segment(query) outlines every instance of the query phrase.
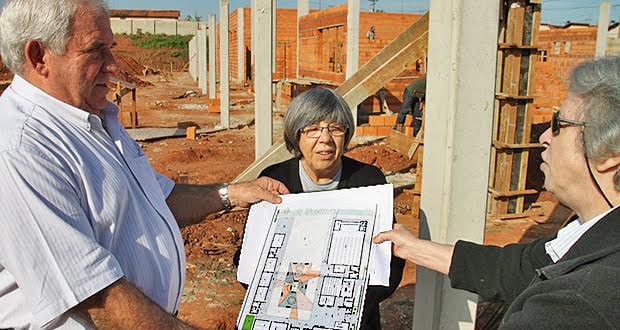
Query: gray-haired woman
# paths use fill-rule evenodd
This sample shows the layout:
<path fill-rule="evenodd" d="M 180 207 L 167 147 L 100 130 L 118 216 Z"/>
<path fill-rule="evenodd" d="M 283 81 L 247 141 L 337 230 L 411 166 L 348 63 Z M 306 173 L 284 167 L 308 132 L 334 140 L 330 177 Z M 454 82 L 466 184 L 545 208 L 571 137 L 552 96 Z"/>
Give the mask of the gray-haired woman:
<path fill-rule="evenodd" d="M 354 160 L 343 155 L 353 135 L 355 127 L 351 111 L 343 98 L 332 89 L 320 87 L 305 91 L 293 100 L 284 118 L 284 137 L 287 149 L 295 155 L 292 159 L 270 166 L 262 172 L 260 176 L 266 176 L 279 180 L 285 184 L 291 193 L 331 190 L 383 184 L 387 183 L 385 177 L 377 167 Z M 394 292 L 401 280 L 404 264 L 402 259 L 393 256 L 391 263 L 390 287 L 368 286 L 362 320 L 361 329 L 381 329 L 379 303 Z"/>

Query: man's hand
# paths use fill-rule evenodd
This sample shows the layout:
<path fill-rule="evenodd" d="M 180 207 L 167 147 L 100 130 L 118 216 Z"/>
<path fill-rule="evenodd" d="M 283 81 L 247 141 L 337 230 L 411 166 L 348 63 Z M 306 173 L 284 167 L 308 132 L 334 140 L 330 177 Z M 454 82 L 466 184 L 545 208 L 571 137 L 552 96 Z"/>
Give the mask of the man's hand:
<path fill-rule="evenodd" d="M 450 245 L 436 243 L 426 240 L 422 240 L 416 237 L 402 224 L 396 224 L 393 230 L 382 232 L 373 238 L 374 244 L 379 244 L 389 240 L 395 245 L 393 250 L 395 255 L 419 265 L 447 275 L 450 268 L 452 255 L 454 246 Z"/>
<path fill-rule="evenodd" d="M 249 207 L 250 205 L 263 200 L 272 203 L 277 204 L 281 202 L 281 198 L 277 195 L 288 194 L 289 192 L 286 186 L 279 181 L 268 177 L 261 177 L 253 181 L 228 185 L 228 193 L 231 204 L 242 207 Z"/>

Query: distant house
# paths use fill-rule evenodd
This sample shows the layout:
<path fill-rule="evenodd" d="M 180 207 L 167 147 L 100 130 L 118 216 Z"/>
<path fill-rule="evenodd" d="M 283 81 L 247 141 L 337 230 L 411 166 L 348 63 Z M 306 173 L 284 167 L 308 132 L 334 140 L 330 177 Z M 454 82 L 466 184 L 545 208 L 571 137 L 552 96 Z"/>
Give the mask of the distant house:
<path fill-rule="evenodd" d="M 181 14 L 180 10 L 148 10 L 123 9 L 119 10 L 110 10 L 110 20 L 113 32 L 120 34 L 146 34 L 187 35 L 194 35 L 199 26 L 204 26 L 203 22 L 195 22 L 179 19 Z"/>
<path fill-rule="evenodd" d="M 110 16 L 111 20 L 135 19 L 136 20 L 140 19 L 145 20 L 169 20 L 167 21 L 175 20 L 173 21 L 179 20 L 180 14 L 180 10 L 146 10 L 124 9 L 119 10 L 110 10 Z"/>

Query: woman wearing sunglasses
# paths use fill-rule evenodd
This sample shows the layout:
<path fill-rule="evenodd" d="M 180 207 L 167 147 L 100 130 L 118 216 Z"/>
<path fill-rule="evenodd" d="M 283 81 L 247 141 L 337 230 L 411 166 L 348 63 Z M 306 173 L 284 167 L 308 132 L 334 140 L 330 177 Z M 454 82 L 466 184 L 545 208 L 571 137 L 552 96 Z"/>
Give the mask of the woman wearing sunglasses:
<path fill-rule="evenodd" d="M 415 263 L 449 276 L 452 287 L 476 293 L 483 297 L 506 301 L 509 305 L 500 326 L 503 329 L 617 329 L 620 325 L 620 208 L 620 95 L 620 57 L 611 57 L 585 62 L 577 66 L 571 74 L 568 95 L 559 111 L 553 113 L 550 127 L 539 138 L 544 147 L 541 169 L 545 177 L 545 188 L 552 193 L 564 204 L 576 212 L 579 218 L 562 229 L 555 235 L 524 244 L 513 244 L 503 247 L 485 246 L 459 240 L 455 245 L 438 244 L 431 241 L 418 239 L 404 228 L 397 225 L 394 230 L 379 234 L 374 240 L 377 244 L 390 239 L 394 244 L 396 254 Z"/>

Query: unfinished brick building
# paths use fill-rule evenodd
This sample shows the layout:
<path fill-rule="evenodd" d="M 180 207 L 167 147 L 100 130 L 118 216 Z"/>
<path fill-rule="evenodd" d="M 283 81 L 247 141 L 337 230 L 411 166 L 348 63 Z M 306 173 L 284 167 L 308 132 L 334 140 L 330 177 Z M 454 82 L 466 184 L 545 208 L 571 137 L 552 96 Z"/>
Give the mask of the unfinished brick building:
<path fill-rule="evenodd" d="M 549 121 L 553 107 L 558 107 L 567 94 L 566 84 L 571 69 L 578 64 L 595 56 L 597 37 L 597 26 L 581 23 L 568 23 L 562 27 L 548 24 L 541 24 L 539 36 L 539 56 L 536 65 L 535 96 L 534 105 L 536 109 L 534 123 Z M 606 48 L 606 55 L 618 55 L 619 51 L 618 44 L 618 35 L 619 23 L 614 23 L 609 26 Z"/>
<path fill-rule="evenodd" d="M 346 52 L 347 20 L 347 4 L 316 10 L 300 18 L 299 28 L 300 34 L 299 77 L 297 74 L 297 9 L 278 8 L 276 12 L 276 66 L 273 75 L 274 80 L 288 80 L 282 86 L 281 100 L 285 103 L 295 94 L 313 84 L 337 86 L 344 82 L 347 56 Z M 360 12 L 359 45 L 359 67 L 363 65 L 408 27 L 422 16 L 417 14 L 409 14 Z M 252 79 L 251 54 L 251 8 L 238 8 L 229 14 L 229 52 L 230 76 L 232 81 L 245 82 Z M 377 112 L 382 111 L 380 99 L 384 99 L 383 105 L 396 112 L 402 102 L 404 87 L 423 73 L 424 61 L 420 60 L 417 65 L 413 63 L 397 78 L 387 84 L 381 93 L 366 100 L 361 107 L 362 113 Z M 219 71 L 219 26 L 218 24 L 217 39 L 217 67 Z M 374 38 L 367 38 L 367 33 L 372 25 L 376 28 Z M 239 15 L 243 15 L 243 32 L 239 25 Z M 243 53 L 241 62 L 238 61 L 240 45 Z M 243 75 L 239 75 L 239 65 L 243 66 Z M 242 35 L 243 42 L 238 41 Z"/>
<path fill-rule="evenodd" d="M 560 106 L 561 101 L 567 96 L 566 84 L 571 68 L 584 61 L 595 56 L 597 27 L 586 24 L 570 23 L 564 26 L 541 25 L 539 36 L 539 57 L 536 65 L 535 94 L 535 122 L 541 122 L 550 118 L 551 108 Z"/>

